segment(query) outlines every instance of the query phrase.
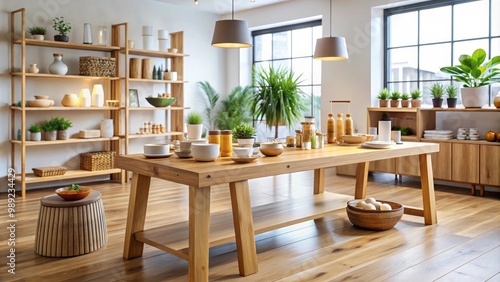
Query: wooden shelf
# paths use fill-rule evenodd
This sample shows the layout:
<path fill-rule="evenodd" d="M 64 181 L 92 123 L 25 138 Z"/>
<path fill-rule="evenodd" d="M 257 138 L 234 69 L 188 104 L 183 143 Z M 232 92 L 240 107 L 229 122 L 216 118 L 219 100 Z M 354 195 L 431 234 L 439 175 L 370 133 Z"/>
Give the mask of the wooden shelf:
<path fill-rule="evenodd" d="M 128 54 L 131 55 L 146 56 L 151 57 L 166 58 L 183 57 L 188 56 L 190 55 L 179 53 L 175 53 L 160 51 L 147 50 L 137 49 L 128 49 Z M 125 53 L 127 49 L 124 48 L 120 49 L 120 53 Z"/>
<path fill-rule="evenodd" d="M 66 144 L 77 143 L 98 142 L 109 141 L 114 140 L 118 140 L 121 138 L 119 137 L 114 137 L 110 138 L 90 138 L 86 139 L 80 138 L 73 138 L 65 140 L 43 141 L 27 141 L 25 142 L 25 146 L 34 146 L 55 145 Z M 11 143 L 19 145 L 23 143 L 19 140 L 11 140 Z"/>
<path fill-rule="evenodd" d="M 68 79 L 79 79 L 100 80 L 119 80 L 122 78 L 120 77 L 96 77 L 92 76 L 72 75 L 59 75 L 44 73 L 36 73 L 38 74 L 30 73 L 23 73 L 27 77 L 41 78 L 45 78 Z M 10 74 L 13 76 L 22 76 L 23 74 L 22 72 L 14 72 Z"/>
<path fill-rule="evenodd" d="M 330 215 L 341 209 L 345 209 L 347 201 L 352 200 L 352 196 L 338 194 L 327 192 L 323 192 L 325 193 L 286 200 L 252 208 L 255 234 L 260 234 L 271 230 Z M 166 226 L 135 233 L 135 237 L 137 240 L 171 253 L 183 259 L 187 259 L 187 251 L 189 238 L 188 233 L 189 223 L 185 221 Z M 234 241 L 235 240 L 233 222 L 231 210 L 212 214 L 211 213 L 209 243 L 210 247 Z"/>
<path fill-rule="evenodd" d="M 382 107 L 368 107 L 369 111 L 376 112 L 396 112 L 411 113 L 415 113 L 417 112 L 419 108 L 400 108 Z"/>
<path fill-rule="evenodd" d="M 69 170 L 63 175 L 44 177 L 38 177 L 31 173 L 26 173 L 25 182 L 26 184 L 35 183 L 39 183 L 53 181 L 58 181 L 68 179 L 82 178 L 87 177 L 91 177 L 110 174 L 121 173 L 122 169 L 111 169 L 107 170 L 92 171 L 84 170 Z M 16 181 L 21 182 L 21 176 L 16 176 Z"/>
<path fill-rule="evenodd" d="M 172 136 L 181 136 L 185 133 L 181 132 L 165 132 L 167 133 L 153 134 L 129 134 L 128 137 L 129 139 L 148 138 L 153 137 Z"/>
<path fill-rule="evenodd" d="M 129 82 L 133 82 L 150 83 L 186 83 L 189 81 L 178 80 L 174 81 L 168 80 L 161 80 L 145 79 L 129 78 Z"/>
<path fill-rule="evenodd" d="M 129 111 L 143 111 L 160 110 L 178 110 L 189 109 L 189 107 L 137 107 L 135 108 L 129 107 Z"/>
<path fill-rule="evenodd" d="M 425 111 L 444 112 L 500 112 L 500 108 L 421 108 L 421 111 Z"/>
<path fill-rule="evenodd" d="M 76 49 L 81 50 L 98 51 L 109 52 L 113 51 L 120 50 L 120 47 L 114 46 L 105 46 L 99 45 L 87 44 L 68 42 L 64 42 L 48 40 L 38 40 L 25 38 L 24 40 L 26 45 L 35 46 L 50 47 L 55 48 Z M 15 39 L 13 44 L 22 44 L 23 40 L 22 39 Z"/>
<path fill-rule="evenodd" d="M 430 141 L 434 142 L 447 143 L 457 143 L 468 144 L 487 145 L 500 146 L 500 142 L 489 142 L 485 140 L 463 140 L 453 139 L 449 140 L 441 139 L 437 139 L 421 138 L 420 142 L 425 142 Z"/>
<path fill-rule="evenodd" d="M 25 107 L 24 110 L 29 111 L 76 111 L 74 110 L 81 111 L 100 111 L 115 110 L 119 110 L 123 108 L 119 107 L 106 107 L 108 106 L 100 107 L 69 107 L 57 106 L 53 106 L 51 107 Z M 12 106 L 11 107 L 12 110 L 17 110 L 22 111 L 23 109 L 22 107 Z"/>

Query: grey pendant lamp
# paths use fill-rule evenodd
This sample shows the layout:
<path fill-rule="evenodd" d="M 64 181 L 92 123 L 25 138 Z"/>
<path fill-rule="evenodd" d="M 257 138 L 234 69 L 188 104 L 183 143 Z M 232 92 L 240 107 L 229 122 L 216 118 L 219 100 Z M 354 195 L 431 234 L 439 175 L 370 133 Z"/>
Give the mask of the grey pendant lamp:
<path fill-rule="evenodd" d="M 247 21 L 241 20 L 234 20 L 234 0 L 232 0 L 232 19 L 228 20 L 221 20 L 217 21 L 215 27 L 212 42 L 212 46 L 216 47 L 227 48 L 247 48 L 252 46 L 250 34 Z"/>
<path fill-rule="evenodd" d="M 330 0 L 330 36 L 317 39 L 314 56 L 314 59 L 327 61 L 348 60 L 348 55 L 345 38 L 343 37 L 332 37 L 331 34 L 332 24 L 331 26 L 332 16 L 332 0 Z"/>

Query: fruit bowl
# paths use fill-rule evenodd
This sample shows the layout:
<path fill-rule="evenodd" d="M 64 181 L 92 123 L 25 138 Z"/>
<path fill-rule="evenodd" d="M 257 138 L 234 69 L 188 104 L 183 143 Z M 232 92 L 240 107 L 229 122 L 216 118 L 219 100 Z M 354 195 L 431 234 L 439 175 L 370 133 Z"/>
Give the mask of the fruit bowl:
<path fill-rule="evenodd" d="M 366 229 L 379 231 L 391 229 L 398 223 L 402 216 L 404 210 L 402 204 L 386 201 L 381 200 L 378 202 L 389 204 L 393 210 L 366 210 L 361 208 L 355 207 L 358 200 L 348 201 L 346 209 L 348 217 L 352 224 L 358 227 Z"/>
<path fill-rule="evenodd" d="M 368 142 L 373 140 L 374 139 L 374 135 L 364 134 L 361 134 L 357 135 L 342 135 L 342 140 L 344 143 L 351 144 L 360 144 L 368 141 Z"/>
<path fill-rule="evenodd" d="M 68 187 L 65 187 L 57 189 L 56 190 L 57 195 L 67 201 L 74 201 L 83 199 L 89 195 L 92 190 L 92 188 L 90 187 L 80 186 L 80 191 L 72 190 L 68 190 Z"/>
<path fill-rule="evenodd" d="M 171 105 L 176 102 L 176 98 L 172 97 L 148 97 L 145 99 L 149 102 L 148 103 L 155 107 L 166 107 Z"/>

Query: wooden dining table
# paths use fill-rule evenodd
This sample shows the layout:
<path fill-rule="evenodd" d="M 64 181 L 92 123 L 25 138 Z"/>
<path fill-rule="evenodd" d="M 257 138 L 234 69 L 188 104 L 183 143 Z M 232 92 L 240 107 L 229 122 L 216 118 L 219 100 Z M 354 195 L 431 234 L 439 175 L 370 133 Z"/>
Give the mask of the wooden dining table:
<path fill-rule="evenodd" d="M 437 143 L 407 142 L 386 149 L 376 149 L 348 146 L 328 145 L 320 149 L 304 150 L 293 148 L 285 148 L 284 154 L 274 157 L 261 157 L 250 163 L 236 163 L 229 157 L 221 157 L 212 162 L 198 162 L 193 159 L 183 159 L 173 156 L 166 158 L 147 158 L 141 154 L 115 156 L 115 166 L 133 173 L 131 184 L 123 256 L 126 260 L 142 256 L 145 243 L 170 253 L 188 261 L 189 281 L 208 281 L 209 273 L 209 247 L 236 241 L 239 272 L 243 277 L 258 272 L 258 264 L 255 239 L 254 235 L 294 224 L 327 216 L 340 209 L 345 209 L 348 200 L 366 198 L 369 162 L 374 161 L 409 156 L 418 156 L 421 180 L 422 207 L 404 206 L 404 213 L 416 216 L 422 216 L 426 225 L 436 224 L 437 220 L 431 159 L 431 154 L 440 151 Z M 189 195 L 189 217 L 186 221 L 152 229 L 144 230 L 150 183 L 152 177 L 186 185 Z M 310 196 L 283 200 L 261 206 L 251 206 L 248 180 L 258 178 L 298 172 L 315 171 Z M 357 163 L 356 182 L 353 195 L 343 195 L 325 191 L 325 168 Z M 228 183 L 232 209 L 225 212 L 210 213 L 211 197 L 211 186 Z M 170 189 L 167 181 L 162 189 Z M 291 189 L 305 189 L 301 186 Z"/>

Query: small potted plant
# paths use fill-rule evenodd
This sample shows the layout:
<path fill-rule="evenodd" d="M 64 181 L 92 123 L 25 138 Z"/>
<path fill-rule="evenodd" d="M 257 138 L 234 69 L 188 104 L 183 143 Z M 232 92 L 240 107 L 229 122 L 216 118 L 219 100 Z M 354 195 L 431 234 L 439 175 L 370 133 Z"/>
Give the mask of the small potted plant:
<path fill-rule="evenodd" d="M 421 106 L 421 96 L 422 98 L 421 91 L 418 89 L 414 90 L 410 93 L 412 99 L 411 102 L 411 107 L 414 108 L 420 108 Z"/>
<path fill-rule="evenodd" d="M 48 121 L 43 122 L 41 126 L 42 131 L 45 133 L 45 140 L 49 141 L 53 141 L 57 139 L 57 125 L 55 121 L 54 123 L 54 119 L 52 119 Z"/>
<path fill-rule="evenodd" d="M 408 108 L 410 104 L 409 97 L 410 99 L 410 95 L 406 93 L 403 93 L 401 96 L 401 107 L 404 108 Z"/>
<path fill-rule="evenodd" d="M 377 97 L 378 100 L 379 98 L 379 106 L 382 107 L 387 107 L 389 106 L 389 102 L 388 100 L 390 96 L 390 92 L 387 88 L 383 88 Z"/>
<path fill-rule="evenodd" d="M 398 91 L 393 91 L 390 95 L 390 103 L 391 107 L 396 108 L 399 106 L 399 100 L 401 97 L 401 93 Z"/>
<path fill-rule="evenodd" d="M 447 97 L 447 102 L 448 108 L 455 108 L 456 106 L 457 100 L 458 90 L 456 86 L 452 84 L 449 84 L 445 89 L 445 90 Z"/>
<path fill-rule="evenodd" d="M 244 147 L 252 147 L 254 142 L 254 135 L 256 134 L 256 130 L 251 126 L 242 124 L 243 125 L 237 125 L 232 131 L 233 138 L 237 140 L 239 146 Z"/>
<path fill-rule="evenodd" d="M 72 127 L 72 123 L 70 120 L 60 117 L 56 117 L 51 120 L 56 124 L 57 128 L 57 139 L 60 140 L 67 140 L 68 138 L 68 134 L 67 130 Z"/>
<path fill-rule="evenodd" d="M 70 38 L 66 35 L 71 31 L 71 24 L 64 21 L 64 17 L 55 17 L 53 20 L 53 28 L 60 34 L 54 35 L 54 40 L 57 41 L 68 42 Z"/>
<path fill-rule="evenodd" d="M 187 115 L 186 119 L 187 127 L 187 138 L 190 140 L 196 140 L 201 139 L 203 130 L 203 118 L 201 114 L 197 112 L 192 112 Z"/>
<path fill-rule="evenodd" d="M 41 139 L 41 131 L 42 131 L 40 126 L 36 124 L 32 124 L 28 129 L 28 130 L 30 133 L 30 140 L 33 141 L 40 141 Z"/>
<path fill-rule="evenodd" d="M 28 32 L 32 35 L 32 39 L 39 40 L 44 40 L 44 36 L 47 32 L 47 29 L 44 27 L 38 26 L 34 26 L 30 28 L 29 27 Z"/>
<path fill-rule="evenodd" d="M 433 98 L 432 99 L 433 107 L 441 107 L 443 102 L 443 97 L 445 89 L 444 85 L 438 82 L 435 82 L 429 89 L 430 93 Z"/>

